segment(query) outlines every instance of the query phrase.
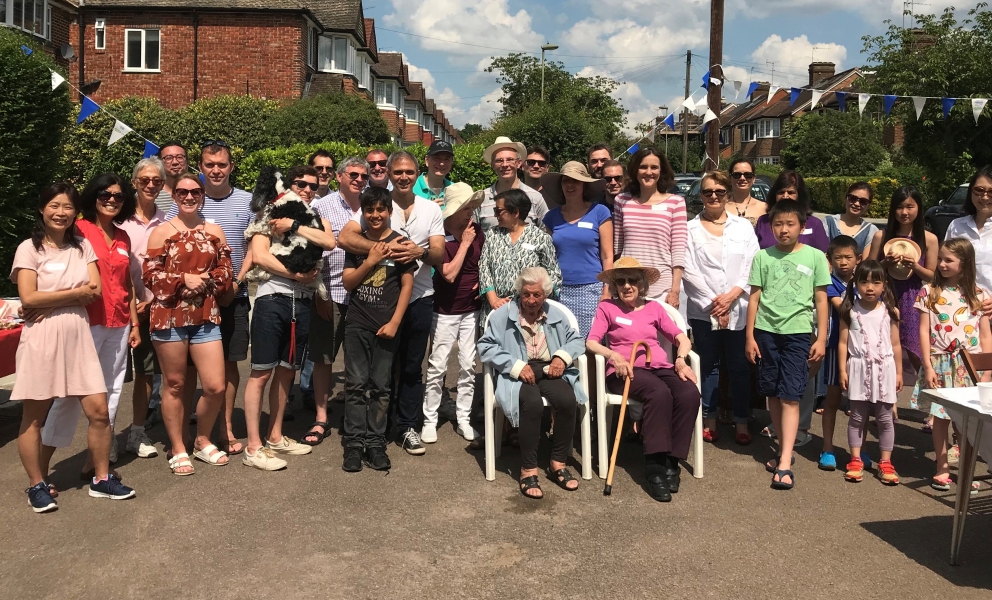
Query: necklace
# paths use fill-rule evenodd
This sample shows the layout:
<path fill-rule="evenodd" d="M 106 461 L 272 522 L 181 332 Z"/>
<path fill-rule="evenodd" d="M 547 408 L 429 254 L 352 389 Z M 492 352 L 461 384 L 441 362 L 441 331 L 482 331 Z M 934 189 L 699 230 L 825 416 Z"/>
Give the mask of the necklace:
<path fill-rule="evenodd" d="M 700 214 L 701 219 L 708 221 L 715 225 L 724 225 L 727 221 L 726 217 L 722 221 L 718 221 L 709 217 L 705 215 L 705 212 Z"/>
<path fill-rule="evenodd" d="M 734 201 L 735 207 L 736 213 L 737 211 L 737 216 L 742 217 L 746 214 L 751 202 L 752 196 L 749 195 L 747 202 L 744 204 L 744 208 L 743 212 L 740 208 L 740 202 Z"/>

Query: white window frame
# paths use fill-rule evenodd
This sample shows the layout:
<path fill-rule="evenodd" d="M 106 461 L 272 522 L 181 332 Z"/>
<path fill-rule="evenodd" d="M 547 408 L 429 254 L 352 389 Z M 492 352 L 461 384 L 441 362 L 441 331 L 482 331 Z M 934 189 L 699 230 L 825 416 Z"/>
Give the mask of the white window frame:
<path fill-rule="evenodd" d="M 356 45 L 351 36 L 337 35 L 323 35 L 319 38 L 317 62 L 317 71 L 343 73 L 357 76 L 356 63 Z M 345 44 L 343 57 L 337 56 L 338 45 L 342 40 Z"/>
<path fill-rule="evenodd" d="M 106 22 L 105 18 L 96 18 L 94 25 L 94 48 L 97 50 L 106 50 Z"/>
<path fill-rule="evenodd" d="M 395 81 L 380 79 L 375 82 L 374 99 L 378 107 L 386 109 L 396 110 L 401 112 L 401 103 L 397 100 L 398 86 Z M 387 100 L 386 93 L 388 89 L 389 97 Z M 382 92 L 380 95 L 380 89 Z"/>
<path fill-rule="evenodd" d="M 6 0 L 4 11 L 0 12 L 0 26 L 5 26 L 22 31 L 41 39 L 51 40 L 51 7 L 48 0 Z M 25 7 L 28 3 L 31 7 L 32 13 L 32 20 L 28 27 L 23 27 L 24 23 Z M 13 24 L 15 2 L 21 9 L 21 24 Z M 35 31 L 34 25 L 37 19 L 38 9 L 40 9 L 41 18 L 40 25 L 40 31 Z"/>
<path fill-rule="evenodd" d="M 415 103 L 412 102 L 404 106 L 404 115 L 408 123 L 418 123 L 419 125 L 420 117 L 419 106 Z"/>
<path fill-rule="evenodd" d="M 315 68 L 317 63 L 318 47 L 318 37 L 319 33 L 318 30 L 307 22 L 306 30 L 307 38 L 305 46 L 306 54 L 306 65 L 312 68 Z"/>
<path fill-rule="evenodd" d="M 756 141 L 757 137 L 757 127 L 755 123 L 751 122 L 740 125 L 740 130 L 741 142 L 744 143 Z"/>
<path fill-rule="evenodd" d="M 373 88 L 371 73 L 371 58 L 363 54 L 360 58 L 360 69 L 358 75 L 359 83 L 359 87 L 363 89 L 370 90 Z"/>
<path fill-rule="evenodd" d="M 758 164 L 778 165 L 781 164 L 781 160 L 779 156 L 771 156 L 767 157 L 757 157 L 754 161 Z"/>
<path fill-rule="evenodd" d="M 780 137 L 781 131 L 781 119 L 760 119 L 757 124 L 757 137 L 763 139 Z"/>
<path fill-rule="evenodd" d="M 162 45 L 162 32 L 160 28 L 151 28 L 145 29 L 129 28 L 124 30 L 124 65 L 123 72 L 136 73 L 161 73 L 161 69 L 162 55 L 161 51 Z M 128 37 L 130 32 L 141 32 L 141 64 L 145 65 L 145 56 L 147 40 L 146 37 L 148 31 L 158 31 L 158 45 L 159 49 L 158 56 L 158 67 L 153 69 L 144 67 L 138 68 L 132 67 L 128 67 L 129 61 L 129 50 Z"/>

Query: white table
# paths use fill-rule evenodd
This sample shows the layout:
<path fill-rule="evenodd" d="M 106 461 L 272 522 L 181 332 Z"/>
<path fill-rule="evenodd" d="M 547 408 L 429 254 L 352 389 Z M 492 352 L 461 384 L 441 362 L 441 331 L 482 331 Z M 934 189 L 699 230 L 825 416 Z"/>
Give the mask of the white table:
<path fill-rule="evenodd" d="M 982 433 L 984 423 L 992 420 L 992 413 L 982 411 L 979 404 L 977 387 L 921 390 L 921 394 L 925 395 L 931 402 L 936 402 L 942 405 L 953 420 L 961 433 L 957 488 L 952 534 L 950 564 L 956 566 L 970 499 L 970 494 L 979 447 L 985 457 L 992 458 L 992 437 L 983 446 Z"/>

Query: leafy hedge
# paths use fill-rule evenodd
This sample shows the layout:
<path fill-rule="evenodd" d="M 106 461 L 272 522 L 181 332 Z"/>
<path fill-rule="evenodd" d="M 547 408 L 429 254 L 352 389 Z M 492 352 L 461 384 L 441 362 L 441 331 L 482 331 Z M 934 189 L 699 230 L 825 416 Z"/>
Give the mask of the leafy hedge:
<path fill-rule="evenodd" d="M 900 187 L 900 183 L 896 179 L 886 178 L 828 177 L 807 177 L 805 181 L 808 189 L 814 200 L 816 211 L 830 214 L 838 214 L 846 211 L 845 202 L 846 193 L 850 185 L 858 181 L 867 181 L 872 187 L 874 195 L 866 216 L 872 218 L 886 218 L 888 214 L 889 201 L 894 191 Z"/>

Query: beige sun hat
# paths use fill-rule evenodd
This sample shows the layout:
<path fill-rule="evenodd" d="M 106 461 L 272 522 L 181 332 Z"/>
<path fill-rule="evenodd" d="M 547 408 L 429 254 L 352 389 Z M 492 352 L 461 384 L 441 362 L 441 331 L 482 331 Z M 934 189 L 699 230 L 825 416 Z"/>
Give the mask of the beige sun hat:
<path fill-rule="evenodd" d="M 520 158 L 526 157 L 526 146 L 522 143 L 518 142 L 514 142 L 509 138 L 504 136 L 500 136 L 496 138 L 495 142 L 484 150 L 483 157 L 486 163 L 492 163 L 493 155 L 498 151 L 504 149 L 511 149 L 516 150 Z"/>
<path fill-rule="evenodd" d="M 462 182 L 458 182 L 452 184 L 446 188 L 444 196 L 445 207 L 442 216 L 445 220 L 467 206 L 471 207 L 473 210 L 479 207 L 482 203 L 484 199 L 484 191 L 475 192 L 469 184 Z"/>
<path fill-rule="evenodd" d="M 597 275 L 597 279 L 604 283 L 608 283 L 612 281 L 614 274 L 617 270 L 639 270 L 643 271 L 649 285 L 653 284 L 659 280 L 661 276 L 660 272 L 657 268 L 643 266 L 639 261 L 631 257 L 623 257 L 614 262 L 614 269 L 605 270 Z"/>
<path fill-rule="evenodd" d="M 541 176 L 540 180 L 542 188 L 541 193 L 549 207 L 552 208 L 563 205 L 565 201 L 563 192 L 561 188 L 561 181 L 564 176 L 584 183 L 583 195 L 585 200 L 591 202 L 596 202 L 604 196 L 606 183 L 605 179 L 596 179 L 590 176 L 585 165 L 577 161 L 571 161 L 564 164 L 558 173 L 547 173 Z"/>
<path fill-rule="evenodd" d="M 918 262 L 922 254 L 921 250 L 918 244 L 912 240 L 905 238 L 894 238 L 885 243 L 883 249 L 882 256 L 887 256 L 891 253 L 900 254 L 909 258 L 914 262 Z M 900 280 L 907 280 L 911 277 L 913 272 L 911 267 L 901 264 L 891 264 L 887 270 L 888 274 L 895 279 Z"/>

